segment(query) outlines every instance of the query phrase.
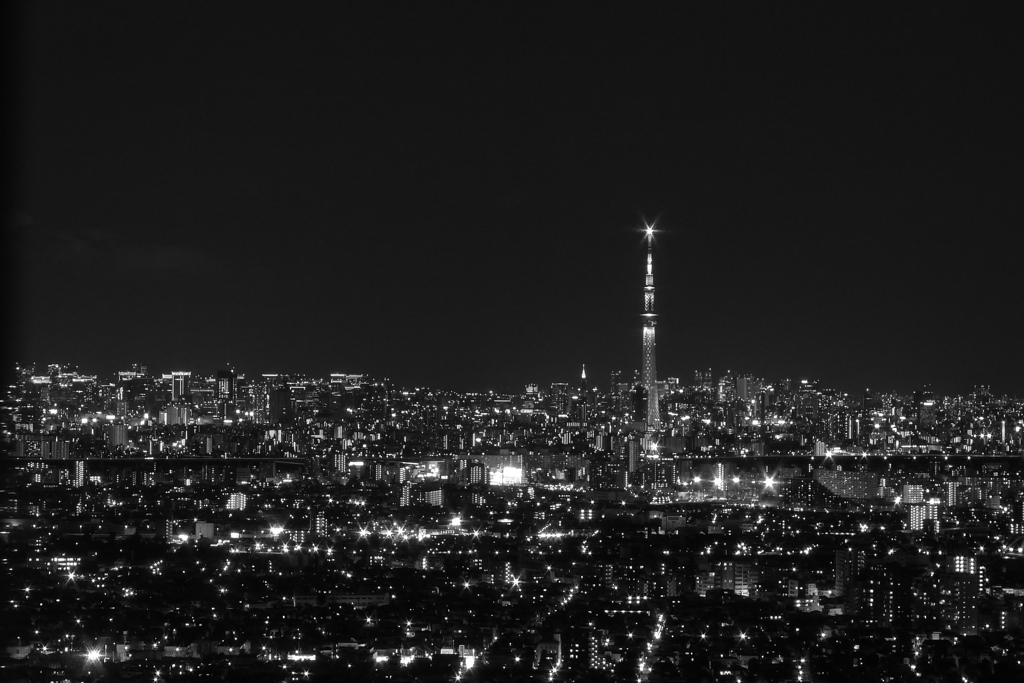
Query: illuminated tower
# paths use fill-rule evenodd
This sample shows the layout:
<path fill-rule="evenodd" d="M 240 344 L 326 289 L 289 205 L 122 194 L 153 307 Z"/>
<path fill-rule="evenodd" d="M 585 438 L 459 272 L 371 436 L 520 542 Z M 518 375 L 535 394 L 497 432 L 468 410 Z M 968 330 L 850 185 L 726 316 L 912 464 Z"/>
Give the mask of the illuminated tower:
<path fill-rule="evenodd" d="M 653 226 L 646 226 L 646 233 L 648 253 L 644 291 L 644 310 L 642 314 L 644 318 L 642 348 L 643 352 L 641 381 L 646 393 L 647 406 L 646 415 L 646 430 L 649 435 L 660 430 L 660 419 L 657 381 L 655 347 L 655 333 L 656 315 L 654 309 L 653 248 Z"/>
<path fill-rule="evenodd" d="M 580 386 L 580 394 L 579 398 L 580 402 L 580 411 L 579 418 L 582 423 L 586 423 L 588 418 L 589 408 L 589 387 L 584 363 L 582 370 Z"/>

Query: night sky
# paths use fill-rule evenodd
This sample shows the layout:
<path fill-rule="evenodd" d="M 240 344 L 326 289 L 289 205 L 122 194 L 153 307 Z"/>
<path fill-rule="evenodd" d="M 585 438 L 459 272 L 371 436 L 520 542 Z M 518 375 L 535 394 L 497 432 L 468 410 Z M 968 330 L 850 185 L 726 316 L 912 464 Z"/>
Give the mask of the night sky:
<path fill-rule="evenodd" d="M 658 375 L 691 381 L 695 368 L 814 380 L 849 391 L 933 388 L 961 394 L 984 382 L 997 393 L 1024 394 L 1021 263 L 1024 168 L 1020 26 L 1015 17 L 977 5 L 781 3 L 631 6 L 419 3 L 389 7 L 271 3 L 47 3 L 22 5 L 12 37 L 15 82 L 13 220 L 9 233 L 15 290 L 7 296 L 19 362 L 70 362 L 102 376 L 140 361 L 155 371 L 211 372 L 230 363 L 241 372 L 367 373 L 399 383 L 465 390 L 520 390 L 527 382 L 576 381 L 582 364 L 602 389 L 615 368 L 630 377 L 641 361 L 642 221 L 657 221 Z"/>

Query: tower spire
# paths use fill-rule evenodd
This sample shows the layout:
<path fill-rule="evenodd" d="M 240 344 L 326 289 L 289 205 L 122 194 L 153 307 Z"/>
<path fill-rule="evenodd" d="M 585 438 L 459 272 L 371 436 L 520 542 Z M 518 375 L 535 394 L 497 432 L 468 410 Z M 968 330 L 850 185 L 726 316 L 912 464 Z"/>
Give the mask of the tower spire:
<path fill-rule="evenodd" d="M 644 309 L 642 314 L 644 318 L 642 351 L 643 351 L 641 380 L 646 392 L 646 427 L 648 435 L 661 429 L 658 395 L 655 345 L 655 334 L 656 314 L 654 308 L 653 243 L 654 225 L 646 225 L 647 253 L 647 260 L 644 290 Z"/>

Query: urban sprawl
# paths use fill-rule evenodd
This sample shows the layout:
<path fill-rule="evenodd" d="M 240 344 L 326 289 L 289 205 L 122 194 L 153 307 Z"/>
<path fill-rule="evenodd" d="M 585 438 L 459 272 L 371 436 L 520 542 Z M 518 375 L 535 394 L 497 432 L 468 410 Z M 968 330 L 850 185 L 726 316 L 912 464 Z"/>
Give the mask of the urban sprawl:
<path fill-rule="evenodd" d="M 142 365 L 103 379 L 64 365 L 17 367 L 8 380 L 3 405 L 2 555 L 4 680 L 45 681 L 549 681 L 1024 681 L 1024 485 L 1021 478 L 1024 403 L 978 387 L 962 396 L 836 391 L 809 380 L 766 381 L 744 374 L 697 372 L 691 382 L 620 376 L 527 387 L 520 393 L 470 393 L 399 387 L 386 380 L 343 373 L 320 378 L 278 374 L 152 372 Z"/>

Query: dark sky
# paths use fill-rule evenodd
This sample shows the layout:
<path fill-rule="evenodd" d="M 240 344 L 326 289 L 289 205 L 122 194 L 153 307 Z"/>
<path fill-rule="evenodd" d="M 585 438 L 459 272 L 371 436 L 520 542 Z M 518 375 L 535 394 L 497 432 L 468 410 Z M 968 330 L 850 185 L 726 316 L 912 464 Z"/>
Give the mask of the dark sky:
<path fill-rule="evenodd" d="M 1022 59 L 1017 18 L 979 5 L 784 3 L 631 6 L 419 3 L 389 8 L 273 3 L 47 3 L 22 5 L 13 37 L 17 150 L 10 240 L 17 270 L 11 297 L 18 361 L 67 361 L 102 375 L 141 361 L 156 371 L 211 371 L 230 363 L 243 372 L 362 372 L 406 384 L 461 389 L 518 389 L 527 382 L 575 381 L 582 363 L 602 388 L 613 368 L 630 374 L 639 366 L 643 220 L 657 220 L 658 375 L 691 379 L 696 368 L 814 379 L 835 387 L 965 392 L 984 382 L 997 392 L 1024 394 L 1022 351 Z"/>

